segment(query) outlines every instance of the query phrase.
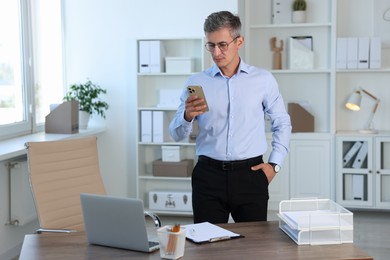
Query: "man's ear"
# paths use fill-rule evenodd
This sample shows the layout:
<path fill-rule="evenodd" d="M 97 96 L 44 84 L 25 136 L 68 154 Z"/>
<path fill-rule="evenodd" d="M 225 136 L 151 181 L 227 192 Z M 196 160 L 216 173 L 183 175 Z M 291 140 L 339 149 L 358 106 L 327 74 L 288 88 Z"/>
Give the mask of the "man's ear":
<path fill-rule="evenodd" d="M 243 46 L 244 42 L 244 38 L 245 37 L 241 36 L 237 39 L 238 45 L 238 47 L 241 48 Z"/>

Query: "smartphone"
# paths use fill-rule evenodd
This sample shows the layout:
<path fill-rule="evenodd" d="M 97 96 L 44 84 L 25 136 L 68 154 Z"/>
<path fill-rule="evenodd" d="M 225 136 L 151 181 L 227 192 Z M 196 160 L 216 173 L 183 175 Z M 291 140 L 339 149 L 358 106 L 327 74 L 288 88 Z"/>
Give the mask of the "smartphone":
<path fill-rule="evenodd" d="M 187 89 L 190 96 L 194 96 L 195 95 L 199 98 L 203 98 L 206 105 L 206 108 L 202 111 L 206 112 L 209 111 L 209 110 L 205 95 L 203 91 L 202 86 L 188 86 Z"/>

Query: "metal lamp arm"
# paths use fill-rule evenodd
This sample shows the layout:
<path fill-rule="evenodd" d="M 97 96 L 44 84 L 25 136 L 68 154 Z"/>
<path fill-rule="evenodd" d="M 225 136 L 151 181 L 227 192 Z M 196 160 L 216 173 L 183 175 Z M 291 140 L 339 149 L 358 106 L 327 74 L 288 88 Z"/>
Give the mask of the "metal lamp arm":
<path fill-rule="evenodd" d="M 375 104 L 369 117 L 367 122 L 365 126 L 365 129 L 373 129 L 372 123 L 373 123 L 374 116 L 376 112 L 380 102 L 380 99 L 379 99 L 369 92 L 361 88 L 360 90 L 364 93 L 370 97 L 374 100 L 375 100 Z"/>

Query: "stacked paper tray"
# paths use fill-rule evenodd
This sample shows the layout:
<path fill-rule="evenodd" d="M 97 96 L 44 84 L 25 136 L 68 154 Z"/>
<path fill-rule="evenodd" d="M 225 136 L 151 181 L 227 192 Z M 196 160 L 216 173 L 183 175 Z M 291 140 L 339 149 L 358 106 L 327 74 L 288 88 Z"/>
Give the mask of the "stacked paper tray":
<path fill-rule="evenodd" d="M 353 243 L 353 213 L 344 208 L 331 200 L 327 199 L 298 199 L 296 200 L 285 200 L 280 202 L 278 215 L 279 219 L 279 227 L 293 240 L 299 245 L 315 245 L 330 244 Z"/>

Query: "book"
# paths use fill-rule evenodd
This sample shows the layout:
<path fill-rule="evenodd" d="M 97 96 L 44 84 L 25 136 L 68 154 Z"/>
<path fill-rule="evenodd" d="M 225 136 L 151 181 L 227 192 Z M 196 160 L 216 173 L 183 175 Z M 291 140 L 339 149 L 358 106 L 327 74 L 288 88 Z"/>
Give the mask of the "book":
<path fill-rule="evenodd" d="M 275 24 L 287 24 L 291 23 L 292 19 L 292 12 L 291 8 L 293 3 L 293 0 L 273 0 L 272 3 L 272 23 Z"/>

